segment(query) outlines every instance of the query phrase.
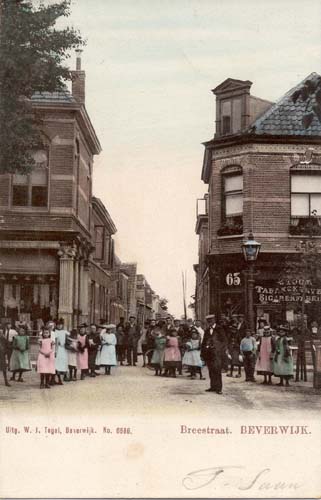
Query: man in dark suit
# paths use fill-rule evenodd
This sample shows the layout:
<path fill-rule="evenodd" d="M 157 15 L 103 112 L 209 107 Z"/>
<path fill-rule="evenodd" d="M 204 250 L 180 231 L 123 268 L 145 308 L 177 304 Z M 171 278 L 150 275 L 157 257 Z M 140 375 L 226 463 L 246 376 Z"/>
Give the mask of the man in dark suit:
<path fill-rule="evenodd" d="M 206 363 L 208 368 L 210 379 L 210 388 L 205 391 L 209 392 L 215 392 L 218 394 L 222 394 L 222 367 L 227 347 L 227 339 L 223 328 L 217 324 L 215 315 L 211 314 L 206 317 L 208 327 L 205 331 L 201 349 L 201 356 Z"/>
<path fill-rule="evenodd" d="M 125 327 L 125 342 L 127 354 L 127 366 L 132 366 L 130 365 L 136 366 L 137 360 L 137 346 L 141 333 L 138 323 L 137 325 L 135 320 L 136 320 L 135 316 L 130 316 L 129 321 Z"/>

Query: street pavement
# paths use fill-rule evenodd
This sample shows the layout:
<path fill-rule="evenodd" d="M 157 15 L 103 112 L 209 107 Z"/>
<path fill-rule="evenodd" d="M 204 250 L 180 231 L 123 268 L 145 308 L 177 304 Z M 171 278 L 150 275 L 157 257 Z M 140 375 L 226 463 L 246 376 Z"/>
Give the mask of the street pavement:
<path fill-rule="evenodd" d="M 82 381 L 70 382 L 44 390 L 39 390 L 39 375 L 33 371 L 24 375 L 25 383 L 11 382 L 11 387 L 0 386 L 0 414 L 19 413 L 49 415 L 57 414 L 98 415 L 139 415 L 144 416 L 154 414 L 178 415 L 182 412 L 201 417 L 216 415 L 233 415 L 234 412 L 252 414 L 300 415 L 319 416 L 321 408 L 321 393 L 312 387 L 312 372 L 308 374 L 309 382 L 292 382 L 290 388 L 261 385 L 262 377 L 257 376 L 257 383 L 244 382 L 244 372 L 241 378 L 230 378 L 223 374 L 223 395 L 205 392 L 209 385 L 207 370 L 203 369 L 206 380 L 190 380 L 185 373 L 177 378 L 155 377 L 153 370 L 141 367 L 122 366 L 113 369 L 110 376 L 101 375 L 95 378 L 89 377 Z M 279 379 L 274 378 L 272 382 L 277 383 Z"/>

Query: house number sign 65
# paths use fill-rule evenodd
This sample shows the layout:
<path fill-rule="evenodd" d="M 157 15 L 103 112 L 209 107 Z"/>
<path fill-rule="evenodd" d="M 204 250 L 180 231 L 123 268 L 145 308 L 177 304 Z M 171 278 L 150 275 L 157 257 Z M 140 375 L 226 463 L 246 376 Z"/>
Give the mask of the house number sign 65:
<path fill-rule="evenodd" d="M 236 272 L 232 273 L 228 273 L 226 276 L 226 284 L 229 286 L 239 286 L 241 283 L 240 272 Z"/>

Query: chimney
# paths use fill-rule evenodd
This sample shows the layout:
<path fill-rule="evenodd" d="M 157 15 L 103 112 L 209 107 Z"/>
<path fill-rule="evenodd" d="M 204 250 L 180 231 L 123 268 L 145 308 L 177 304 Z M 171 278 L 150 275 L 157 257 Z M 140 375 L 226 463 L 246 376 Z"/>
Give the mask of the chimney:
<path fill-rule="evenodd" d="M 79 49 L 75 51 L 77 56 L 76 59 L 76 70 L 72 71 L 72 94 L 76 101 L 81 104 L 85 104 L 85 72 L 81 70 L 81 54 L 83 50 Z"/>

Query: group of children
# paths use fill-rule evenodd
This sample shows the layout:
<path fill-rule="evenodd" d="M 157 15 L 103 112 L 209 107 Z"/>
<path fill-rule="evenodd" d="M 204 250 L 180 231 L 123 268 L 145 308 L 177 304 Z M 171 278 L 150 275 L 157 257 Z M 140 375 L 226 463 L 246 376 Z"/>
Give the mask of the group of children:
<path fill-rule="evenodd" d="M 37 358 L 36 369 L 40 376 L 40 388 L 49 388 L 53 385 L 76 380 L 79 369 L 81 381 L 88 375 L 93 378 L 100 374 L 100 368 L 104 367 L 106 376 L 111 374 L 111 367 L 116 366 L 118 361 L 122 362 L 122 358 L 116 353 L 117 335 L 115 325 L 82 325 L 69 333 L 64 327 L 64 322 L 60 319 L 57 323 L 49 322 L 43 327 L 39 336 L 39 350 Z M 231 365 L 227 376 L 233 377 L 234 368 L 238 369 L 237 377 L 241 377 L 241 367 L 244 366 L 245 381 L 255 381 L 254 373 L 264 376 L 263 384 L 272 384 L 272 375 L 280 378 L 279 386 L 289 385 L 289 381 L 293 376 L 293 360 L 286 327 L 280 326 L 276 334 L 268 325 L 264 325 L 255 339 L 248 330 L 244 336 L 237 329 L 229 329 L 227 348 L 227 366 Z M 191 379 L 195 379 L 197 375 L 203 380 L 202 368 L 204 364 L 201 357 L 202 329 L 197 325 L 184 330 L 181 326 L 161 323 L 149 328 L 148 332 L 153 344 L 148 365 L 154 368 L 156 376 L 167 376 L 175 378 L 178 374 L 182 375 L 183 367 L 187 370 Z M 24 382 L 23 373 L 31 370 L 29 352 L 29 336 L 24 325 L 17 326 L 16 331 L 11 329 L 6 331 L 0 324 L 0 365 L 6 386 L 10 386 L 7 375 L 7 365 L 12 374 L 10 381 Z"/>
<path fill-rule="evenodd" d="M 293 376 L 293 359 L 286 327 L 282 325 L 278 327 L 277 332 L 274 332 L 269 325 L 265 325 L 255 339 L 248 330 L 239 345 L 233 338 L 230 344 L 229 356 L 231 363 L 231 369 L 227 376 L 233 376 L 233 370 L 235 366 L 238 368 L 237 378 L 241 376 L 241 366 L 244 365 L 245 377 L 245 381 L 250 382 L 255 382 L 254 374 L 263 375 L 264 379 L 262 383 L 272 385 L 272 376 L 278 377 L 281 381 L 276 385 L 283 386 L 284 384 L 289 387 L 289 381 Z"/>
<path fill-rule="evenodd" d="M 56 322 L 50 322 L 42 328 L 39 338 L 39 350 L 37 358 L 36 369 L 40 376 L 40 389 L 49 389 L 53 385 L 63 385 L 63 381 L 67 382 L 77 380 L 77 373 L 80 369 L 80 380 L 84 379 L 86 375 L 93 377 L 97 376 L 101 367 L 105 367 L 105 374 L 110 375 L 112 366 L 117 366 L 115 345 L 116 346 L 116 325 L 102 325 L 98 327 L 94 324 L 89 327 L 84 324 L 77 329 L 73 329 L 70 333 L 64 329 L 63 319 Z M 5 383 L 9 387 L 6 368 L 7 364 L 12 375 L 10 381 L 24 382 L 23 373 L 31 370 L 29 351 L 29 338 L 25 326 L 19 326 L 10 341 L 6 336 L 4 328 L 0 326 L 0 368 L 3 372 Z"/>
<path fill-rule="evenodd" d="M 155 370 L 155 376 L 167 376 L 176 378 L 176 373 L 182 375 L 182 370 L 185 366 L 191 379 L 195 379 L 198 373 L 201 379 L 204 380 L 202 373 L 202 368 L 203 364 L 200 353 L 201 345 L 201 338 L 196 328 L 192 328 L 190 332 L 183 341 L 178 336 L 177 328 L 171 328 L 166 331 L 159 326 L 154 329 L 154 348 L 151 360 L 151 365 Z"/>
<path fill-rule="evenodd" d="M 237 324 L 235 329 L 224 328 L 227 335 L 226 364 L 223 359 L 223 370 L 228 371 L 227 376 L 232 377 L 234 368 L 238 368 L 236 377 L 241 377 L 241 370 L 244 366 L 245 382 L 255 382 L 255 372 L 259 375 L 263 375 L 263 384 L 272 385 L 272 376 L 278 377 L 280 381 L 277 385 L 282 386 L 289 386 L 289 381 L 293 376 L 293 359 L 286 327 L 281 325 L 276 332 L 266 325 L 258 332 L 257 337 L 252 336 L 250 331 L 238 329 Z M 197 375 L 203 380 L 202 369 L 204 363 L 201 357 L 201 348 L 202 340 L 200 332 L 200 327 L 192 326 L 185 333 L 181 327 L 175 326 L 169 327 L 165 325 L 159 324 L 151 331 L 154 343 L 150 366 L 154 368 L 156 376 L 165 376 L 176 377 L 178 372 L 181 376 L 183 367 L 188 371 L 190 379 L 195 379 Z"/>

